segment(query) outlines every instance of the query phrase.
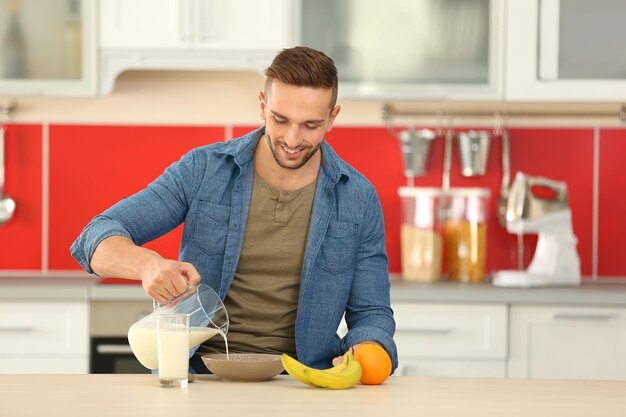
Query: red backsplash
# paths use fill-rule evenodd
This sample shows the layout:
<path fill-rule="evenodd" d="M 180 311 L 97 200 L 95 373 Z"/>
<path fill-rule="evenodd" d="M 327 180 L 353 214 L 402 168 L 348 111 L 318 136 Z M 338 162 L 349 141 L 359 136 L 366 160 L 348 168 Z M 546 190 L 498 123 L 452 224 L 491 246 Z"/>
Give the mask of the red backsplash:
<path fill-rule="evenodd" d="M 15 200 L 16 206 L 14 214 L 10 221 L 0 226 L 0 270 L 38 270 L 42 268 L 42 128 L 38 125 L 6 125 L 5 130 L 5 194 Z"/>
<path fill-rule="evenodd" d="M 551 129 L 510 129 L 511 173 L 521 171 L 533 175 L 540 175 L 567 182 L 573 214 L 574 229 L 579 239 L 582 275 L 592 275 L 592 200 L 593 130 Z M 407 184 L 402 172 L 402 161 L 398 142 L 394 135 L 385 128 L 334 128 L 329 137 L 329 143 L 351 164 L 369 178 L 377 188 L 382 202 L 385 217 L 390 267 L 391 272 L 401 271 L 400 256 L 400 238 L 399 234 L 401 219 L 400 200 L 397 194 L 398 187 Z M 488 225 L 488 255 L 487 270 L 491 272 L 500 269 L 511 269 L 517 265 L 517 240 L 498 224 L 495 202 L 499 192 L 502 174 L 501 161 L 501 143 L 498 137 L 492 143 L 487 168 L 487 175 L 480 177 L 462 177 L 456 144 L 453 148 L 450 182 L 452 187 L 485 187 L 491 189 L 490 219 Z M 424 177 L 415 178 L 414 186 L 442 186 L 444 140 L 439 137 L 433 145 L 428 174 Z M 529 263 L 537 239 L 532 237 L 525 239 L 525 265 Z"/>
<path fill-rule="evenodd" d="M 623 277 L 626 273 L 625 239 L 626 231 L 626 195 L 622 181 L 624 177 L 620 167 L 625 163 L 624 158 L 626 154 L 626 129 L 609 129 L 601 131 L 600 140 L 599 191 L 598 246 L 598 276 L 619 276 Z"/>
<path fill-rule="evenodd" d="M 54 125 L 49 127 L 49 161 L 42 160 L 44 145 L 41 125 L 10 125 L 7 134 L 7 193 L 16 200 L 18 208 L 14 220 L 0 227 L 0 271 L 35 270 L 46 269 L 41 247 L 47 248 L 47 267 L 52 270 L 76 270 L 80 267 L 69 255 L 69 245 L 91 218 L 120 199 L 138 191 L 191 148 L 222 140 L 229 131 L 225 127 Z M 574 230 L 579 240 L 578 247 L 583 275 L 593 275 L 594 129 L 548 129 L 516 128 L 510 130 L 512 174 L 518 171 L 568 182 Z M 364 174 L 377 188 L 383 207 L 391 273 L 400 272 L 400 201 L 396 190 L 405 184 L 399 142 L 385 127 L 335 127 L 328 136 L 329 143 L 348 162 Z M 626 198 L 620 192 L 620 156 L 626 154 L 626 129 L 600 129 L 599 138 L 598 260 L 597 269 L 600 276 L 626 276 L 626 260 L 621 254 L 621 234 L 626 222 L 621 215 L 626 207 Z M 501 142 L 496 138 L 491 147 L 486 176 L 469 178 L 461 176 L 456 146 L 453 152 L 451 187 L 487 187 L 492 191 L 488 238 L 488 270 L 509 269 L 516 266 L 516 239 L 497 223 L 495 205 L 501 182 Z M 415 180 L 415 186 L 441 186 L 443 158 L 443 139 L 437 139 L 433 144 L 428 174 Z M 181 232 L 180 228 L 148 245 L 168 257 L 176 257 Z M 46 195 L 42 176 L 43 162 L 49 162 L 49 175 L 43 173 L 48 185 L 48 240 L 42 244 L 43 207 L 41 195 Z M 536 238 L 525 238 L 525 264 L 530 261 Z M 231 135 L 236 138 L 257 126 L 234 126 Z"/>
<path fill-rule="evenodd" d="M 171 164 L 192 148 L 221 140 L 224 132 L 224 127 L 175 127 L 165 126 L 153 127 L 131 126 L 50 126 L 50 269 L 57 270 L 78 269 L 78 265 L 69 253 L 69 246 L 88 222 L 96 215 L 121 199 L 140 190 L 160 174 Z M 145 245 L 169 258 L 177 258 L 182 228 L 178 227 L 172 232 Z"/>

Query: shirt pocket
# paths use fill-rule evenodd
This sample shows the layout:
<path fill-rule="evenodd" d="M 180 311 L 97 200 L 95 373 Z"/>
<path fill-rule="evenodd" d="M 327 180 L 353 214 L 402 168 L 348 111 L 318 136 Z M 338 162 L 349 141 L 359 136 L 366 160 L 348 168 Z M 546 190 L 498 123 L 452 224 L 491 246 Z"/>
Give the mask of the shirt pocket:
<path fill-rule="evenodd" d="M 193 243 L 209 255 L 223 253 L 225 249 L 231 210 L 230 206 L 224 206 L 204 200 L 200 200 L 196 212 L 195 226 L 193 234 Z"/>
<path fill-rule="evenodd" d="M 317 259 L 317 265 L 321 268 L 332 273 L 338 274 L 354 267 L 354 262 L 357 245 L 357 236 L 358 228 L 357 224 L 348 222 L 330 222 L 330 223 L 320 249 Z"/>

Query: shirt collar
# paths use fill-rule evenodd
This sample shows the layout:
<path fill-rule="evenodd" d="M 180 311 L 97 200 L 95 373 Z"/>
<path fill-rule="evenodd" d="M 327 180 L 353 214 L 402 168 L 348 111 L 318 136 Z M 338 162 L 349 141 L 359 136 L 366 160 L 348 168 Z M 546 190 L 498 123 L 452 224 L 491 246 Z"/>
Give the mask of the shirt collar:
<path fill-rule="evenodd" d="M 239 167 L 246 166 L 252 161 L 257 144 L 259 140 L 263 135 L 265 131 L 265 126 L 262 126 L 257 129 L 252 131 L 241 137 L 236 139 L 230 140 L 223 149 L 223 153 L 232 156 Z M 342 179 L 342 177 L 349 178 L 349 172 L 346 168 L 346 164 L 342 161 L 325 139 L 321 145 L 322 155 L 322 171 L 335 183 Z"/>

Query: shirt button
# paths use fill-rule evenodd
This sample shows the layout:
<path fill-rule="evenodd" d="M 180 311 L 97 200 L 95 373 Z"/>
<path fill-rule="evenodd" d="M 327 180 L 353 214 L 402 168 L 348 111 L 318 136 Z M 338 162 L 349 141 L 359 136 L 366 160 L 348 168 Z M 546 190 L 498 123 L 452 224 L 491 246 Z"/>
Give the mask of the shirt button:
<path fill-rule="evenodd" d="M 281 203 L 278 208 L 280 211 L 284 211 L 285 209 L 285 204 Z"/>

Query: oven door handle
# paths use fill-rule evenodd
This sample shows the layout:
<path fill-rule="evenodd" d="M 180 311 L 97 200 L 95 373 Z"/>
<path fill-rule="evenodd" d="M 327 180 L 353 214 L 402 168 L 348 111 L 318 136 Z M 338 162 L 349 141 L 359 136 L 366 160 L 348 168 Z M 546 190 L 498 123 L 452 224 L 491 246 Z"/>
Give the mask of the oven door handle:
<path fill-rule="evenodd" d="M 98 354 L 108 355 L 131 354 L 133 353 L 130 345 L 105 344 L 101 344 L 96 346 L 96 350 Z"/>

